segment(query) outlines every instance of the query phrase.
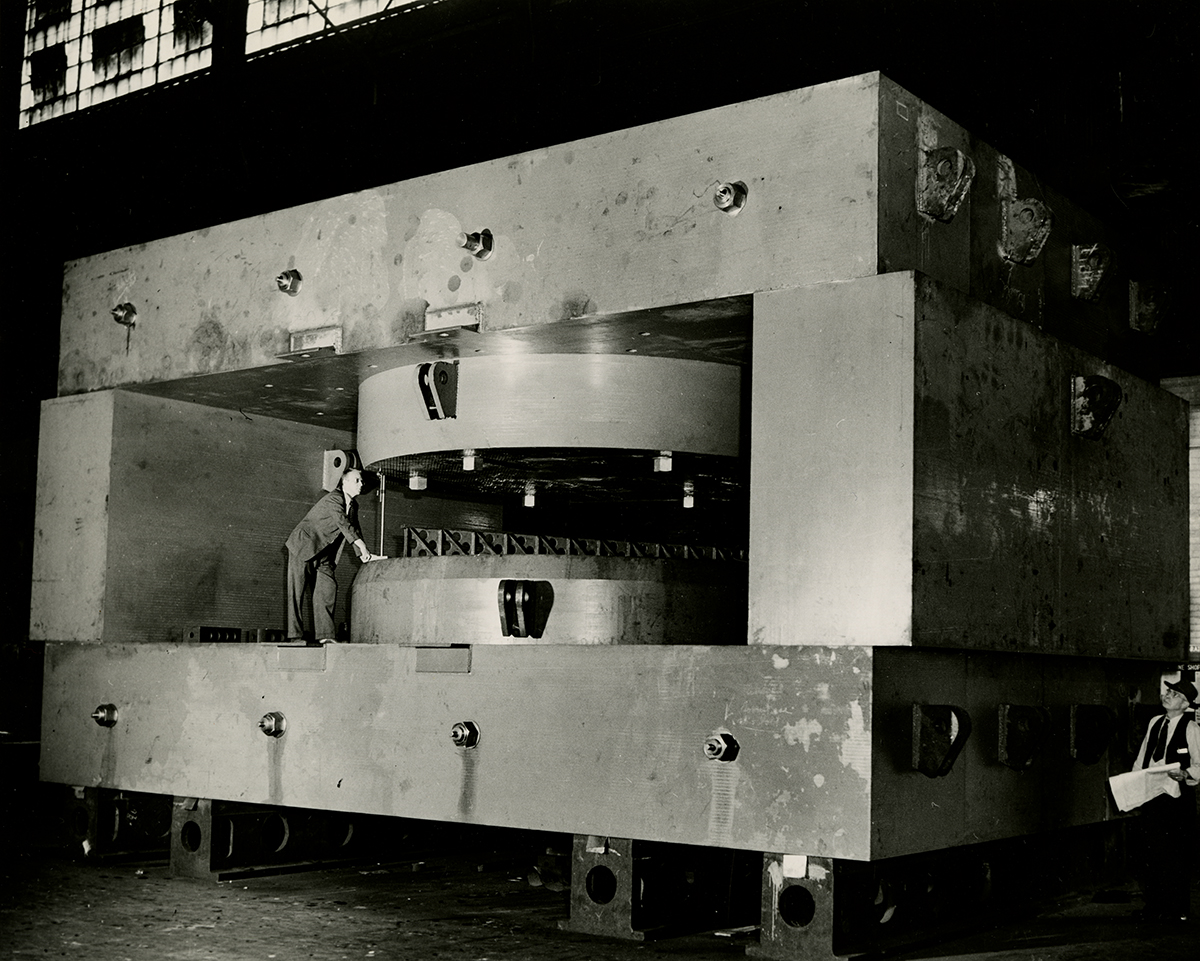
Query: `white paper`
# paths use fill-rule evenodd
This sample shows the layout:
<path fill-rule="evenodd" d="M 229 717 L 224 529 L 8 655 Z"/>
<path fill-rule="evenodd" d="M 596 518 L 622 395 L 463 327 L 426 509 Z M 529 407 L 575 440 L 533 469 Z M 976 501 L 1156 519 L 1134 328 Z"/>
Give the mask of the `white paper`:
<path fill-rule="evenodd" d="M 1154 766 L 1109 777 L 1110 789 L 1120 811 L 1128 811 L 1140 806 L 1159 794 L 1165 794 L 1178 798 L 1181 792 L 1178 782 L 1168 777 L 1166 772 L 1180 768 L 1180 764 L 1176 762 L 1170 764 Z"/>

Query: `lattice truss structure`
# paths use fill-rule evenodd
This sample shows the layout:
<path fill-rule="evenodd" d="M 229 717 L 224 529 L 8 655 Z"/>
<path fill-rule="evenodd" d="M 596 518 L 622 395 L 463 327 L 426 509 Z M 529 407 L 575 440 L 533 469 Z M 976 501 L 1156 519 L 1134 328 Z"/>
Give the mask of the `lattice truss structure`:
<path fill-rule="evenodd" d="M 699 546 L 666 544 L 654 542 L 583 538 L 551 535 L 468 531 L 405 527 L 401 541 L 401 556 L 410 558 L 435 556 L 532 555 L 648 558 L 653 559 L 747 561 L 746 550 Z"/>

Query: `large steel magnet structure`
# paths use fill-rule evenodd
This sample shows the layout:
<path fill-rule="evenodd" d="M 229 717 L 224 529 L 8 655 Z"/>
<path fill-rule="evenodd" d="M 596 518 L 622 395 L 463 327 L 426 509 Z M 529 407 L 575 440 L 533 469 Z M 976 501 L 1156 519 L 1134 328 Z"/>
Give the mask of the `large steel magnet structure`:
<path fill-rule="evenodd" d="M 661 919 L 622 870 L 732 851 L 753 864 L 695 859 L 762 891 L 760 955 L 809 959 L 869 949 L 941 916 L 904 887 L 913 865 L 967 901 L 988 897 L 978 847 L 1113 821 L 1105 778 L 1126 766 L 1163 673 L 1194 669 L 1188 660 L 1188 415 L 1182 399 L 1097 358 L 1130 323 L 1131 289 L 1105 227 L 999 153 L 876 73 L 313 203 L 74 262 L 66 267 L 59 397 L 44 404 L 31 633 L 47 643 L 41 777 L 62 784 L 237 803 L 515 827 L 574 834 L 576 921 L 590 930 L 639 936 L 638 917 Z M 283 623 L 283 538 L 316 496 L 329 450 L 354 451 L 381 486 L 362 498 L 365 534 L 388 558 L 341 574 L 342 645 L 315 648 L 269 642 Z M 119 304 L 137 311 L 137 326 L 116 328 L 106 315 Z M 733 913 L 704 909 L 707 920 L 744 921 L 744 896 Z M 210 635 L 263 643 L 193 643 Z"/>

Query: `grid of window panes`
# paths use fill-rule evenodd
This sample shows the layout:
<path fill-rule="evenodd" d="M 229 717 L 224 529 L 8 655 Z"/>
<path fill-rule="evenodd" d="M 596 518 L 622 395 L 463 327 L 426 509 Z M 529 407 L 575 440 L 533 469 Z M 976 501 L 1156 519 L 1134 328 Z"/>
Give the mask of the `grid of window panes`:
<path fill-rule="evenodd" d="M 248 55 L 336 28 L 360 19 L 409 5 L 416 0 L 248 0 L 246 50 Z"/>
<path fill-rule="evenodd" d="M 205 18 L 206 0 L 28 0 L 21 95 L 20 126 L 25 127 L 56 116 L 83 109 L 165 81 L 173 80 L 211 66 L 212 26 Z"/>

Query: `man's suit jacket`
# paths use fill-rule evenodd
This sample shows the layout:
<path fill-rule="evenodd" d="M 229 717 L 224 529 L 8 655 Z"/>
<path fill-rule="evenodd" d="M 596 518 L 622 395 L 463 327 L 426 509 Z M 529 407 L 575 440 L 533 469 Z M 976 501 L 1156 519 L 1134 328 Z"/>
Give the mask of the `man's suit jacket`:
<path fill-rule="evenodd" d="M 346 497 L 340 487 L 321 497 L 293 530 L 286 541 L 287 549 L 302 561 L 307 561 L 336 542 L 340 540 L 334 560 L 339 561 L 345 544 L 363 538 L 357 524 L 357 505 L 351 500 L 349 514 L 346 508 Z"/>

